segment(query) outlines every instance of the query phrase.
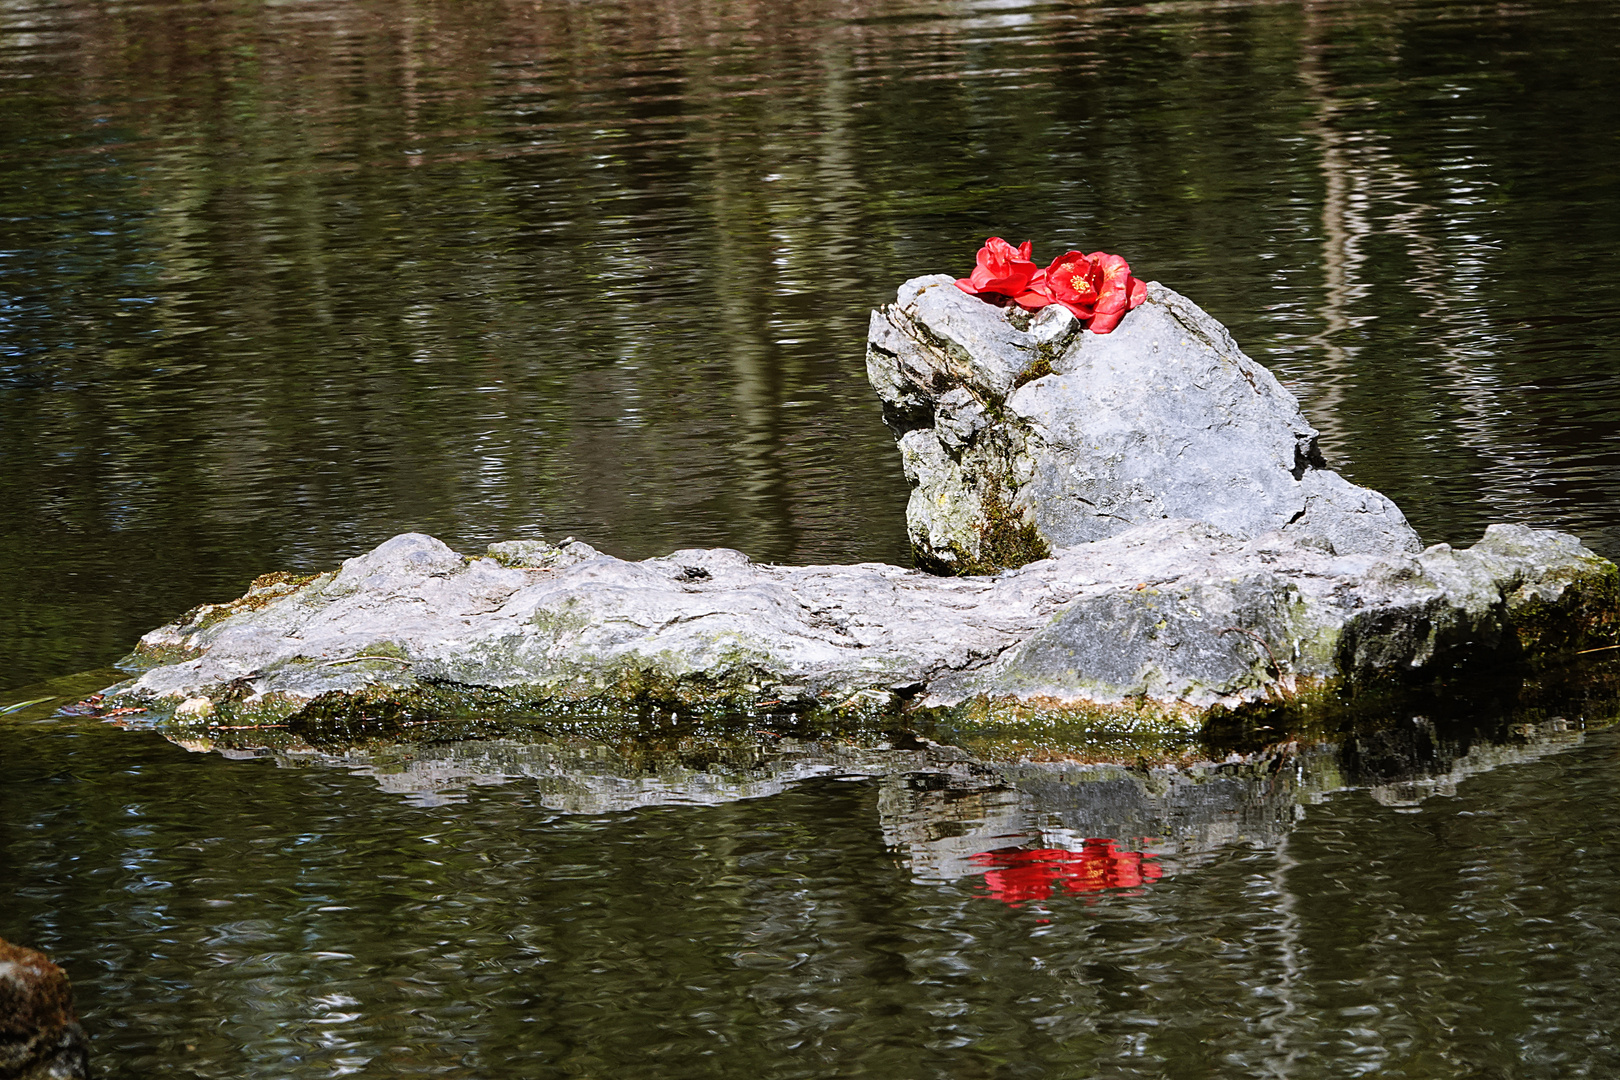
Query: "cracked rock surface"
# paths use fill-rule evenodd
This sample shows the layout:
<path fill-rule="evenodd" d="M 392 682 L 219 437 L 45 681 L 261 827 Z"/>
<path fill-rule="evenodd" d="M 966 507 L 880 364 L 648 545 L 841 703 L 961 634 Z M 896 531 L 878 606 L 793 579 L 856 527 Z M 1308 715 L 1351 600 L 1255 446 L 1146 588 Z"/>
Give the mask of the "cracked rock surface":
<path fill-rule="evenodd" d="M 886 565 L 786 567 L 759 565 L 728 549 L 687 550 L 639 562 L 622 561 L 583 545 L 495 545 L 495 555 L 467 559 L 425 534 L 403 534 L 313 580 L 264 583 L 233 604 L 202 608 L 144 637 L 134 659 L 155 664 L 116 695 L 203 718 L 217 705 L 286 716 L 322 694 L 402 693 L 421 688 L 480 688 L 524 704 L 655 699 L 743 706 L 764 702 L 891 705 L 904 698 L 943 706 L 982 696 L 1105 705 L 1151 700 L 1196 712 L 1216 704 L 1235 705 L 1346 677 L 1435 668 L 1477 654 L 1529 652 L 1612 635 L 1616 568 L 1565 534 L 1497 524 L 1471 549 L 1336 555 L 1281 529 L 1245 540 L 1198 521 L 1180 519 L 1139 526 L 993 577 L 942 577 Z M 1573 629 L 1549 643 L 1543 627 L 1561 619 Z"/>
<path fill-rule="evenodd" d="M 1329 470 L 1296 399 L 1268 370 L 1243 354 L 1224 327 L 1188 299 L 1156 282 L 1148 284 L 1148 299 L 1107 335 L 1092 334 L 1059 306 L 1035 315 L 993 306 L 958 290 L 946 275 L 914 278 L 901 287 L 895 302 L 872 313 L 867 356 L 868 376 L 883 402 L 885 420 L 896 434 L 912 491 L 907 510 L 908 531 L 920 564 L 942 572 L 976 572 L 1019 564 L 1057 547 L 1103 539 L 1153 521 L 1191 517 L 1245 540 L 1277 528 L 1339 554 L 1420 551 L 1420 539 L 1392 501 Z M 1002 534 L 1020 525 L 1039 534 L 1018 545 Z"/>

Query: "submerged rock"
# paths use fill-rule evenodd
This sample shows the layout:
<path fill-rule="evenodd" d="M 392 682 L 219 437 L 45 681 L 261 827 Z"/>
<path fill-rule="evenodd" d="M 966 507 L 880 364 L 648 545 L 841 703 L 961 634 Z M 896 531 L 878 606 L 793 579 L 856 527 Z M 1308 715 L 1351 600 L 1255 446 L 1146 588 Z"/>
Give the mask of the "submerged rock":
<path fill-rule="evenodd" d="M 906 521 L 919 564 L 946 573 L 980 573 L 1030 562 L 1054 548 L 1107 538 L 1148 522 L 1190 517 L 1244 540 L 1276 529 L 1339 554 L 1419 551 L 1418 536 L 1392 501 L 1329 470 L 1296 400 L 1269 371 L 1242 353 L 1223 326 L 1184 297 L 1156 282 L 1148 284 L 1148 299 L 1107 336 L 1090 333 L 1059 305 L 1032 317 L 1016 308 L 999 308 L 961 292 L 946 275 L 908 280 L 893 303 L 872 313 L 866 368 L 899 444 L 911 492 Z"/>
<path fill-rule="evenodd" d="M 70 982 L 65 972 L 44 954 L 0 939 L 0 1078 L 10 1080 L 77 1080 L 88 1076 L 88 1041 L 74 1009 Z"/>

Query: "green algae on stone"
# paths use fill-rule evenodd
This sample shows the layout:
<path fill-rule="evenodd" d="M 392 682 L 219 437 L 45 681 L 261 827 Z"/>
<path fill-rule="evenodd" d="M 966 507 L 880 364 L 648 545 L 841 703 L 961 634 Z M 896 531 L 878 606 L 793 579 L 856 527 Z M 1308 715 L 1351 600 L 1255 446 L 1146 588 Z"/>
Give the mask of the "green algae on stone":
<path fill-rule="evenodd" d="M 1089 762 L 1142 760 L 1156 762 L 1180 760 L 1195 750 L 1199 723 L 1195 711 L 1144 699 L 1114 705 L 1033 699 L 1001 698 L 980 695 L 955 706 L 929 710 L 908 718 L 937 739 L 960 747 L 987 761 L 1023 760 Z"/>
<path fill-rule="evenodd" d="M 1044 346 L 1039 349 L 1035 358 L 1014 379 L 1013 386 L 1015 390 L 1037 379 L 1053 374 L 1053 357 L 1049 348 Z"/>
<path fill-rule="evenodd" d="M 1549 598 L 1546 586 L 1535 589 L 1522 588 L 1506 595 L 1506 616 L 1520 650 L 1527 655 L 1601 648 L 1620 643 L 1620 569 L 1606 560 L 1592 559 L 1589 574 L 1569 576 L 1563 583 L 1561 595 Z"/>
<path fill-rule="evenodd" d="M 164 628 L 161 635 L 148 635 L 140 640 L 132 651 L 117 664 L 121 668 L 140 670 L 194 659 L 205 650 L 196 641 L 197 636 L 236 615 L 260 610 L 315 583 L 319 586 L 332 578 L 334 573 L 298 575 L 276 570 L 253 579 L 243 596 L 224 603 L 198 605 Z"/>
<path fill-rule="evenodd" d="M 977 532 L 975 550 L 968 551 L 955 544 L 949 545 L 951 558 L 943 561 L 933 550 L 920 546 L 914 547 L 914 556 L 919 567 L 938 574 L 965 576 L 994 574 L 1051 557 L 1051 549 L 1029 514 L 1010 504 L 1005 496 L 1002 481 L 992 479 L 979 496 L 979 511 L 971 526 Z"/>
<path fill-rule="evenodd" d="M 1001 484 L 993 481 L 986 490 L 982 500 L 983 518 L 977 568 L 964 568 L 963 573 L 991 573 L 1007 569 L 1014 569 L 1051 556 L 1051 548 L 1029 515 L 1008 503 Z"/>

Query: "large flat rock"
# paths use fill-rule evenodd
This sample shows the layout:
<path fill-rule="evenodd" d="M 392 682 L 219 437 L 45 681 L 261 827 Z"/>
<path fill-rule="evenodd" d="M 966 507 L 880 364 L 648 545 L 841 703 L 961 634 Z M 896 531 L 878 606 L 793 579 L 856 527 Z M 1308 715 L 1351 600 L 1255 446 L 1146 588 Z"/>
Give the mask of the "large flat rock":
<path fill-rule="evenodd" d="M 651 701 L 732 707 L 799 703 L 809 707 L 952 705 L 976 698 L 1033 700 L 1045 707 L 1162 708 L 1193 723 L 1211 707 L 1284 700 L 1347 680 L 1439 671 L 1480 657 L 1517 658 L 1616 641 L 1616 568 L 1566 534 L 1498 524 L 1471 548 L 1336 554 L 1282 529 L 1243 539 L 1199 521 L 1172 519 L 1136 527 L 994 576 L 944 577 L 886 565 L 783 567 L 760 565 L 731 550 L 690 550 L 635 563 L 575 543 L 557 549 L 539 542 L 493 545 L 490 556 L 464 557 L 427 535 L 402 534 L 333 571 L 304 581 L 273 574 L 231 604 L 203 607 L 143 638 L 131 662 L 152 665 L 113 697 L 202 722 L 221 711 L 267 718 L 290 716 L 323 695 L 401 699 L 467 691 L 524 709 L 560 708 L 573 703 Z"/>
<path fill-rule="evenodd" d="M 346 709 L 527 711 L 658 703 L 679 707 L 873 710 L 1018 701 L 1042 710 L 1097 710 L 1192 724 L 1217 707 L 1300 706 L 1349 682 L 1434 675 L 1467 663 L 1519 660 L 1620 641 L 1617 569 L 1566 534 L 1497 525 L 1469 550 L 1422 546 L 1394 503 L 1328 470 L 1296 399 L 1193 302 L 1156 283 L 1110 335 L 1092 334 L 1056 305 L 1034 316 L 969 297 L 941 276 L 909 280 L 871 322 L 866 365 L 914 485 L 906 515 L 921 571 L 883 565 L 783 567 L 757 565 L 735 550 L 689 550 L 634 563 L 577 543 L 509 542 L 469 558 L 424 535 L 402 534 L 331 572 L 304 579 L 269 574 L 237 602 L 203 607 L 145 637 L 129 663 L 144 670 L 110 699 L 196 724 L 339 716 Z"/>

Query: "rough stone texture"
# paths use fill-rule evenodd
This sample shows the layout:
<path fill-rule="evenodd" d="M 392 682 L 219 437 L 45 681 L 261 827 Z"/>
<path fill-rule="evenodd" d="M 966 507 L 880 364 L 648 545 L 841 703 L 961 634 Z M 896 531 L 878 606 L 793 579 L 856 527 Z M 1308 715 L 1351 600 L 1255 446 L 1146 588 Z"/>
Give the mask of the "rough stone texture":
<path fill-rule="evenodd" d="M 1164 703 L 1192 716 L 1211 705 L 1286 698 L 1304 687 L 1351 677 L 1438 669 L 1468 656 L 1511 655 L 1615 640 L 1616 568 L 1564 534 L 1498 524 L 1470 550 L 1339 554 L 1284 529 L 1244 540 L 1199 521 L 1169 520 L 1138 527 L 993 577 L 942 577 L 885 565 L 772 567 L 726 549 L 681 551 L 641 562 L 618 561 L 583 544 L 525 549 L 520 558 L 465 558 L 431 537 L 405 533 L 313 580 L 267 578 L 234 604 L 201 608 L 143 638 L 135 659 L 158 665 L 113 692 L 111 699 L 211 716 L 195 699 L 235 712 L 284 717 L 326 692 L 385 695 L 477 688 L 522 705 L 646 699 L 748 705 L 766 701 L 886 707 L 905 697 L 943 706 L 980 696 L 1084 704 Z"/>
<path fill-rule="evenodd" d="M 44 954 L 0 939 L 0 1080 L 77 1080 L 88 1076 L 88 1041 L 74 1010 L 69 977 Z"/>
<path fill-rule="evenodd" d="M 947 276 L 908 280 L 893 303 L 872 314 L 866 363 L 914 489 L 907 508 L 908 529 L 920 564 L 940 572 L 974 572 L 1031 561 L 1053 548 L 1102 539 L 1152 521 L 1191 517 L 1244 540 L 1278 529 L 1338 554 L 1417 552 L 1421 542 L 1393 502 L 1328 470 L 1296 399 L 1263 367 L 1242 353 L 1225 328 L 1186 298 L 1155 282 L 1148 285 L 1148 299 L 1108 335 L 1093 335 L 1060 307 L 1036 315 L 992 306 L 955 288 Z"/>

